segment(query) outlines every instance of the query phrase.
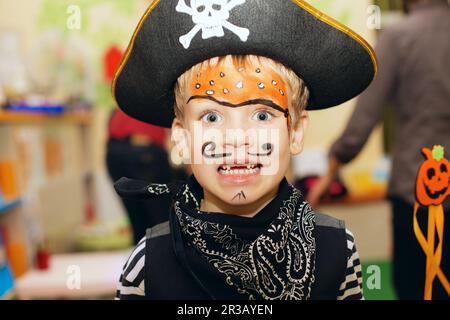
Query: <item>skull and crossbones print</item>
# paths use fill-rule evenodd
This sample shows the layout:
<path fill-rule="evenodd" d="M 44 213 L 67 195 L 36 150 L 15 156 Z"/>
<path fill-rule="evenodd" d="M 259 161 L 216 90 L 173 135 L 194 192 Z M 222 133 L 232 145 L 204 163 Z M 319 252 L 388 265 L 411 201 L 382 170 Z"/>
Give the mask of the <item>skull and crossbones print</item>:
<path fill-rule="evenodd" d="M 237 6 L 244 4 L 246 0 L 191 0 L 189 7 L 184 0 L 179 0 L 176 9 L 177 12 L 184 13 L 191 15 L 192 20 L 195 24 L 191 31 L 179 38 L 179 40 L 185 49 L 188 49 L 192 40 L 201 29 L 202 33 L 202 39 L 208 39 L 214 37 L 224 37 L 224 27 L 237 35 L 243 42 L 247 41 L 250 31 L 246 28 L 239 27 L 229 22 L 230 11 Z"/>

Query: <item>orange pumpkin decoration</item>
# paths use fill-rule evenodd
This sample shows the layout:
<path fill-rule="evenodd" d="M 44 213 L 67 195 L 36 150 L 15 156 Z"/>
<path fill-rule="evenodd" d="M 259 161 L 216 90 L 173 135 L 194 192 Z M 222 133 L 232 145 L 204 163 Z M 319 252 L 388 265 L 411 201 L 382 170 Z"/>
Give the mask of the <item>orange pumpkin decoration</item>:
<path fill-rule="evenodd" d="M 434 146 L 432 151 L 427 148 L 422 148 L 422 152 L 426 159 L 421 166 L 418 173 L 416 184 L 416 198 L 419 203 L 424 206 L 436 205 L 440 205 L 450 193 L 449 184 L 450 186 L 450 162 L 444 158 L 444 147 L 440 146 Z"/>

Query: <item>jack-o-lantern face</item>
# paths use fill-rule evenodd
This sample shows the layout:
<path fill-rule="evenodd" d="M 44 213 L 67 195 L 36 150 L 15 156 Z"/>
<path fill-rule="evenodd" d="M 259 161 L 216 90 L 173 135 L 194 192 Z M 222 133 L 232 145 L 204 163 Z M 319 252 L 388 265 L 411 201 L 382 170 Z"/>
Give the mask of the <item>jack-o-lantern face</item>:
<path fill-rule="evenodd" d="M 422 152 L 426 159 L 419 169 L 416 184 L 416 197 L 419 203 L 424 206 L 435 205 L 440 205 L 450 193 L 449 183 L 450 181 L 450 164 L 448 160 L 444 158 L 444 148 L 441 146 L 434 146 L 432 151 L 427 148 L 423 148 Z"/>

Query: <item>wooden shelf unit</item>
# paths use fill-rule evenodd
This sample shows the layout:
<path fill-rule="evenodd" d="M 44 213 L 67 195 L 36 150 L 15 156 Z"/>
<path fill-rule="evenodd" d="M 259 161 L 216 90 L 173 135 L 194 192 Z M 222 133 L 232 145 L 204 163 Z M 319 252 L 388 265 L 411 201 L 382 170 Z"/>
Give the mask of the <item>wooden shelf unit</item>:
<path fill-rule="evenodd" d="M 86 125 L 90 124 L 92 120 L 92 115 L 87 112 L 68 112 L 60 114 L 55 114 L 39 112 L 30 112 L 14 111 L 0 110 L 0 123 L 20 124 L 27 123 L 59 122 L 65 122 L 77 124 Z"/>

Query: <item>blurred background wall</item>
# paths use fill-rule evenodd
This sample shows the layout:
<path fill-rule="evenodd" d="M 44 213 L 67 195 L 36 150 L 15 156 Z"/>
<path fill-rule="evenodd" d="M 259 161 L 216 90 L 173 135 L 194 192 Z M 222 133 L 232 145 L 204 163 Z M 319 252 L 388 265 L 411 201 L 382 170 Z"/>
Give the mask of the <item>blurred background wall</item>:
<path fill-rule="evenodd" d="M 144 0 L 0 0 L 0 82 L 4 89 L 0 97 L 26 97 L 37 105 L 48 104 L 62 115 L 56 118 L 36 113 L 32 116 L 0 111 L 0 161 L 5 171 L 10 172 L 8 194 L 4 193 L 4 203 L 16 205 L 8 213 L 0 214 L 0 224 L 9 244 L 9 259 L 16 277 L 20 277 L 34 268 L 38 249 L 46 246 L 53 254 L 80 251 L 127 250 L 131 242 L 123 207 L 114 192 L 105 167 L 105 147 L 107 135 L 107 124 L 112 110 L 116 107 L 110 93 L 110 78 L 107 65 L 117 54 L 124 51 L 138 21 L 151 1 Z M 360 195 L 367 207 L 329 206 L 325 211 L 347 220 L 361 245 L 360 254 L 369 261 L 376 260 L 388 261 L 390 246 L 388 208 L 381 202 L 386 187 L 387 171 L 383 140 L 383 128 L 379 127 L 372 134 L 363 151 L 353 163 L 343 169 L 342 177 L 352 195 Z M 311 122 L 306 137 L 305 153 L 326 158 L 326 151 L 343 130 L 355 104 L 354 100 L 336 108 L 310 113 Z M 309 2 L 359 33 L 373 45 L 380 29 L 372 24 L 377 18 L 371 0 L 313 0 Z M 390 23 L 400 16 L 398 1 L 375 1 L 384 11 L 382 23 Z M 304 167 L 300 158 L 293 161 L 292 177 L 300 175 Z M 380 195 L 365 203 L 363 198 L 370 194 Z M 367 215 L 354 216 L 363 207 Z M 381 211 L 381 220 L 376 214 Z"/>

